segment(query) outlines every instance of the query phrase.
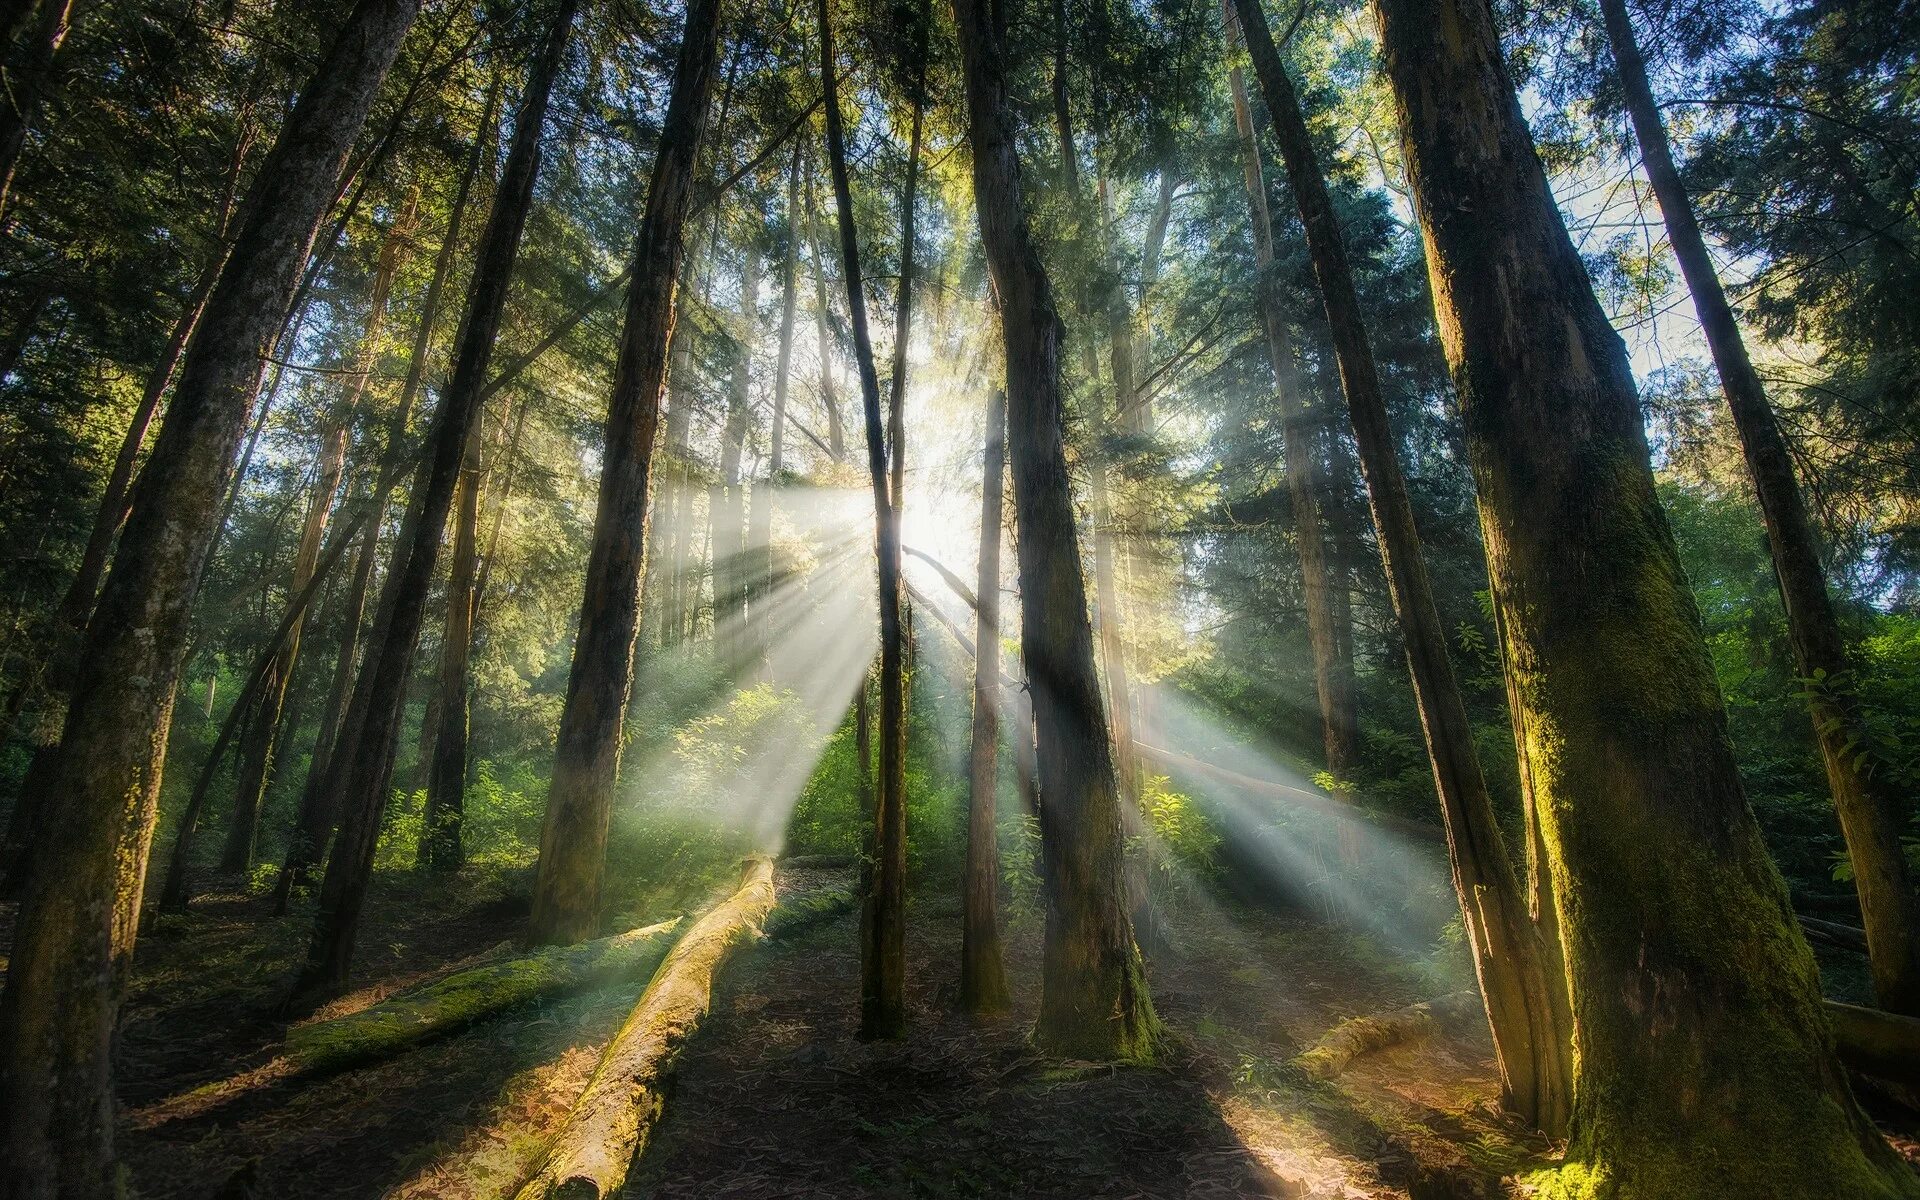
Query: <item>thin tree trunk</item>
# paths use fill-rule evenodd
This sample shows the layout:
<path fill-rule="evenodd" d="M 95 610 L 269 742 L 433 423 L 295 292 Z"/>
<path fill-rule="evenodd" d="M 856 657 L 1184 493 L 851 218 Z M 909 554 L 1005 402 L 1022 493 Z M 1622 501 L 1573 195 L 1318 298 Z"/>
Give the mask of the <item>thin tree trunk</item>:
<path fill-rule="evenodd" d="M 1539 938 L 1505 844 L 1474 746 L 1472 728 L 1447 650 L 1446 633 L 1438 614 L 1344 242 L 1302 109 L 1268 30 L 1261 0 L 1235 0 L 1302 221 L 1359 449 L 1391 600 L 1400 627 L 1447 835 L 1452 872 L 1494 1041 L 1506 1100 L 1522 1117 L 1553 1136 L 1564 1132 L 1571 1102 L 1568 1013 L 1563 970 L 1552 949 Z"/>
<path fill-rule="evenodd" d="M 718 500 L 714 542 L 715 611 L 716 643 L 729 670 L 737 670 L 750 656 L 747 645 L 754 632 L 748 628 L 748 605 L 754 582 L 745 522 L 747 518 L 747 484 L 743 464 L 751 420 L 751 375 L 759 328 L 758 309 L 760 274 L 759 247 L 750 243 L 742 248 L 740 311 L 736 314 L 732 365 L 722 437 L 720 472 L 714 495 Z"/>
<path fill-rule="evenodd" d="M 785 467 L 786 409 L 790 382 L 793 333 L 796 319 L 799 201 L 801 151 L 797 142 L 789 172 L 787 195 L 787 230 L 781 270 L 781 312 L 769 438 L 768 467 L 764 484 L 754 487 L 748 535 L 754 580 L 753 605 L 764 604 L 774 588 L 777 565 L 772 532 L 776 492 Z M 761 624 L 758 667 L 764 675 L 769 667 L 766 638 L 773 635 L 757 612 L 754 619 Z"/>
<path fill-rule="evenodd" d="M 1799 677 L 1808 681 L 1806 696 L 1853 871 L 1869 947 L 1875 997 L 1882 1009 L 1912 1015 L 1920 1014 L 1920 913 L 1901 842 L 1905 802 L 1865 723 L 1849 652 L 1829 595 L 1816 532 L 1801 493 L 1790 454 L 1723 289 L 1676 166 L 1624 0 L 1601 0 L 1600 6 L 1641 155 L 1717 368 L 1760 504 Z"/>
<path fill-rule="evenodd" d="M 830 300 L 826 280 L 825 255 L 818 224 L 812 224 L 811 262 L 815 296 L 814 308 L 820 377 L 819 382 L 820 396 L 826 419 L 829 456 L 835 464 L 844 462 L 847 454 L 843 417 L 837 394 L 832 366 L 833 344 L 829 326 Z M 807 178 L 808 209 L 816 213 L 811 170 Z"/>
<path fill-rule="evenodd" d="M 904 638 L 901 608 L 901 563 L 898 525 L 890 492 L 880 390 L 870 338 L 838 95 L 835 39 L 827 0 L 820 0 L 816 7 L 829 170 L 837 217 L 843 277 L 865 415 L 868 461 L 875 515 L 880 637 L 880 769 L 873 810 L 873 882 L 866 894 L 861 947 L 861 1034 L 870 1038 L 897 1038 L 905 1033 L 905 885 L 906 851 Z"/>
<path fill-rule="evenodd" d="M 0 49 L 5 51 L 4 87 L 0 87 L 0 218 L 4 215 L 13 178 L 28 130 L 36 118 L 44 98 L 54 85 L 56 60 L 68 32 L 73 0 L 40 0 L 34 10 L 35 21 L 17 46 L 11 36 L 0 42 Z"/>
<path fill-rule="evenodd" d="M 481 400 L 539 167 L 541 130 L 579 0 L 560 0 L 528 72 L 501 180 L 476 252 L 474 274 L 451 373 L 429 433 L 427 456 L 418 472 L 356 683 L 343 737 L 331 759 L 326 785 L 341 825 L 324 879 L 308 958 L 294 986 L 295 1001 L 336 994 L 345 986 L 389 792 L 407 682 L 446 523 Z"/>
<path fill-rule="evenodd" d="M 1337 779 L 1348 778 L 1358 758 L 1356 691 L 1350 655 L 1341 655 L 1343 615 L 1350 622 L 1350 609 L 1339 603 L 1341 592 L 1327 538 L 1329 521 L 1328 498 L 1290 328 L 1276 273 L 1272 226 L 1257 138 L 1242 71 L 1238 64 L 1239 23 L 1233 12 L 1234 0 L 1222 0 L 1232 64 L 1229 79 L 1251 217 L 1258 283 L 1256 295 L 1276 381 L 1276 399 L 1282 422 L 1284 461 L 1314 666 L 1316 695 L 1321 716 L 1323 756 L 1328 772 Z"/>
<path fill-rule="evenodd" d="M 105 1196 L 114 1191 L 111 1043 L 122 981 L 134 944 L 170 714 L 194 596 L 230 463 L 260 378 L 260 360 L 285 310 L 351 144 L 418 8 L 418 0 L 361 0 L 283 128 L 190 350 L 81 654 L 59 755 L 50 770 L 50 805 L 28 866 L 0 1017 L 0 1145 L 20 1194 Z"/>
<path fill-rule="evenodd" d="M 1455 383 L 1476 484 L 1506 673 L 1524 738 L 1520 751 L 1553 877 L 1574 1013 L 1573 1108 L 1565 1178 L 1569 1189 L 1631 1200 L 1718 1195 L 1913 1197 L 1920 1185 L 1851 1098 L 1820 1000 L 1817 971 L 1743 793 L 1697 611 L 1656 495 L 1645 429 L 1624 345 L 1608 323 L 1562 221 L 1504 65 L 1491 11 L 1476 0 L 1376 0 L 1376 12 L 1434 290 L 1441 338 Z"/>
<path fill-rule="evenodd" d="M 963 903 L 960 978 L 961 1006 L 975 1017 L 998 1015 L 1010 1006 L 997 914 L 1000 868 L 996 819 L 999 706 L 1001 700 L 999 604 L 1000 590 L 1000 548 L 1005 467 L 1005 396 L 997 388 L 988 396 L 976 599 L 975 668 L 969 771 L 969 802 Z"/>
<path fill-rule="evenodd" d="M 718 54 L 719 0 L 694 0 L 690 5 L 636 249 L 620 350 L 609 407 L 593 542 L 587 567 L 581 619 L 557 745 L 553 778 L 543 827 L 530 935 L 535 942 L 577 942 L 591 935 L 598 920 L 606 845 L 626 711 L 632 684 L 653 450 L 675 319 L 676 292 L 685 251 L 685 224 L 692 203 L 695 166 L 706 125 Z"/>
<path fill-rule="evenodd" d="M 1022 601 L 1023 659 L 1035 699 L 1047 920 L 1037 1044 L 1048 1053 L 1081 1058 L 1145 1058 L 1157 1052 L 1161 1038 L 1127 911 L 1119 804 L 1088 619 L 1063 440 L 1059 345 L 1062 333 L 1049 278 L 1028 232 L 1006 76 L 992 33 L 987 0 L 955 0 L 973 150 L 973 181 L 983 246 L 1000 304 L 1007 363 L 1009 445 L 1015 494 Z"/>

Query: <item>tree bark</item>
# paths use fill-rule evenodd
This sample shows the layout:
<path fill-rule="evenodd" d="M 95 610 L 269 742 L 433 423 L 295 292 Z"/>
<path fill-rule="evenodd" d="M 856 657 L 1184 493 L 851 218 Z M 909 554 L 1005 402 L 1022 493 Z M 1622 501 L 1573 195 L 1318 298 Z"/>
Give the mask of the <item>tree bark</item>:
<path fill-rule="evenodd" d="M 962 1009 L 977 1018 L 998 1015 L 1010 1006 L 997 913 L 1000 871 L 996 816 L 999 710 L 1001 698 L 999 604 L 1000 594 L 1000 548 L 1005 470 L 1005 396 L 998 388 L 988 395 L 976 597 L 975 666 L 969 768 L 969 801 L 963 898 L 960 985 Z"/>
<path fill-rule="evenodd" d="M 1327 539 L 1326 477 L 1320 463 L 1293 341 L 1276 274 L 1273 229 L 1256 131 L 1237 54 L 1240 32 L 1232 0 L 1222 0 L 1230 58 L 1229 83 L 1242 154 L 1243 175 L 1248 197 L 1258 280 L 1256 296 L 1276 383 L 1276 403 L 1281 416 L 1285 470 L 1314 666 L 1316 696 L 1322 720 L 1322 752 L 1327 771 L 1337 779 L 1348 778 L 1358 759 L 1357 697 L 1351 655 L 1341 655 L 1342 616 L 1350 623 L 1350 611 L 1338 603 L 1340 589 Z"/>
<path fill-rule="evenodd" d="M 0 1021 L 0 1155 L 9 1162 L 18 1195 L 108 1196 L 114 1191 L 111 1043 L 122 979 L 134 944 L 170 714 L 192 603 L 233 454 L 259 381 L 261 357 L 283 315 L 349 149 L 417 11 L 419 0 L 361 0 L 283 127 L 187 357 L 159 440 L 136 489 L 134 507 L 80 656 L 60 750 L 50 772 L 48 814 L 28 864 Z"/>
<path fill-rule="evenodd" d="M 440 872 L 458 870 L 463 862 L 464 789 L 468 773 L 468 741 L 470 714 L 470 666 L 477 595 L 479 494 L 481 485 L 483 426 L 477 426 L 470 435 L 455 499 L 455 521 L 438 682 L 438 723 L 434 739 L 418 862 Z"/>
<path fill-rule="evenodd" d="M 813 222 L 810 254 L 815 296 L 814 309 L 819 360 L 819 386 L 821 403 L 826 417 L 827 437 L 830 458 L 837 464 L 846 461 L 845 431 L 832 369 L 833 341 L 829 328 L 830 300 L 826 282 L 825 255 L 818 224 Z M 815 212 L 811 171 L 807 182 L 808 208 Z"/>
<path fill-rule="evenodd" d="M 67 34 L 74 0 L 39 0 L 33 9 L 31 27 L 17 45 L 11 32 L 0 44 L 5 56 L 4 86 L 0 86 L 0 218 L 4 215 L 12 183 L 28 130 L 34 121 L 44 98 L 54 85 L 56 61 Z"/>
<path fill-rule="evenodd" d="M 1422 555 L 1421 544 L 1343 238 L 1301 105 L 1270 35 L 1260 0 L 1235 1 L 1302 221 L 1359 450 L 1391 601 L 1400 627 L 1447 835 L 1450 864 L 1493 1036 L 1506 1100 L 1522 1117 L 1553 1136 L 1564 1131 L 1571 1103 L 1568 1010 L 1562 966 L 1536 931 L 1494 811 Z"/>
<path fill-rule="evenodd" d="M 746 482 L 743 465 L 751 418 L 751 371 L 759 332 L 758 309 L 760 274 L 759 247 L 750 243 L 741 248 L 740 307 L 736 320 L 718 477 L 710 492 L 710 520 L 713 524 L 714 627 L 716 644 L 728 669 L 737 671 L 749 656 L 746 649 L 753 632 L 748 626 L 748 600 L 753 588 L 753 573 L 745 526 L 747 515 Z"/>
<path fill-rule="evenodd" d="M 560 0 L 528 71 L 507 158 L 475 256 L 475 270 L 452 369 L 428 435 L 426 458 L 417 472 L 407 514 L 394 551 L 349 708 L 347 730 L 331 758 L 326 782 L 340 826 L 323 882 L 308 956 L 293 989 L 295 1002 L 338 994 L 346 985 L 359 918 L 369 883 L 390 786 L 407 682 L 448 515 L 482 397 L 539 166 L 541 130 L 579 0 Z"/>
<path fill-rule="evenodd" d="M 1157 1051 L 1161 1038 L 1127 911 L 1119 804 L 1092 643 L 1064 448 L 1059 346 L 1062 333 L 1049 278 L 1029 234 L 1005 71 L 993 37 L 988 0 L 955 0 L 973 154 L 973 182 L 983 247 L 999 301 L 1007 365 L 1009 446 L 1014 486 L 1022 600 L 1023 658 L 1034 697 L 1047 915 L 1040 1014 L 1034 1039 L 1046 1053 L 1083 1058 L 1147 1058 Z"/>
<path fill-rule="evenodd" d="M 543 829 L 530 935 L 535 942 L 576 942 L 590 935 L 598 920 L 606 844 L 626 711 L 632 684 L 653 450 L 675 319 L 676 290 L 685 251 L 685 223 L 692 204 L 695 166 L 706 125 L 718 54 L 719 0 L 694 0 L 690 5 L 636 248 L 624 328 L 608 412 L 605 452 L 579 630 L 558 739 L 553 779 Z"/>
<path fill-rule="evenodd" d="M 843 278 L 865 416 L 868 463 L 875 515 L 880 642 L 880 768 L 873 808 L 873 878 L 866 895 L 861 948 L 861 1035 L 870 1038 L 893 1038 L 905 1035 L 905 895 L 906 841 L 904 638 L 901 595 L 901 558 L 895 498 L 891 496 L 879 384 L 870 337 L 838 94 L 835 40 L 827 0 L 818 0 L 817 15 L 828 163 L 837 217 Z"/>
<path fill-rule="evenodd" d="M 1815 965 L 1744 797 L 1697 612 L 1655 492 L 1648 444 L 1623 342 L 1609 326 L 1558 211 L 1504 66 L 1491 11 L 1476 0 L 1376 0 L 1375 6 L 1438 312 L 1438 325 L 1462 411 L 1509 683 L 1524 737 L 1520 750 L 1551 872 L 1574 1009 L 1574 1103 L 1564 1181 L 1568 1193 L 1640 1200 L 1731 1193 L 1779 1197 L 1916 1196 L 1920 1186 L 1851 1099 L 1821 1004 Z"/>
<path fill-rule="evenodd" d="M 1790 454 L 1717 273 L 1674 160 L 1624 0 L 1601 0 L 1600 6 L 1642 159 L 1713 357 L 1760 505 L 1797 669 L 1805 684 L 1813 725 L 1849 854 L 1866 931 L 1876 1000 L 1887 1011 L 1920 1016 L 1920 909 L 1901 843 L 1905 802 L 1864 720 L 1848 646 L 1835 615 L 1821 559 L 1818 536 L 1803 499 Z"/>

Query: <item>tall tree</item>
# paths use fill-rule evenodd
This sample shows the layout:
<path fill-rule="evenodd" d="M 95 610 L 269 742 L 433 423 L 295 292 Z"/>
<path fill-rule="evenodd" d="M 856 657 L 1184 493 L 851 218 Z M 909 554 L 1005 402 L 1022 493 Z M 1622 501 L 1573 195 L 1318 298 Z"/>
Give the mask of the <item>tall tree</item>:
<path fill-rule="evenodd" d="M 1346 246 L 1301 105 L 1266 24 L 1261 0 L 1236 0 L 1237 9 L 1297 205 L 1329 327 L 1366 484 L 1390 596 L 1402 636 L 1445 826 L 1452 873 L 1494 1039 L 1506 1098 L 1523 1117 L 1552 1134 L 1563 1131 L 1572 1099 L 1569 1084 L 1567 1001 L 1560 962 L 1536 929 L 1495 814 L 1437 609 Z"/>
<path fill-rule="evenodd" d="M 465 786 L 467 777 L 470 710 L 470 669 L 477 595 L 479 501 L 482 478 L 483 426 L 478 426 L 470 433 L 454 502 L 454 528 L 438 678 L 438 726 L 434 735 L 419 856 L 420 863 L 439 871 L 457 870 L 462 863 Z"/>
<path fill-rule="evenodd" d="M 974 1016 L 989 1016 L 1004 1011 L 1010 1003 L 997 916 L 1000 869 L 996 817 L 999 711 L 1001 699 L 1000 656 L 1000 548 L 1005 478 L 1005 396 L 996 388 L 987 397 L 982 503 L 975 601 L 975 666 L 969 766 L 969 800 L 963 896 L 960 986 L 962 1008 Z"/>
<path fill-rule="evenodd" d="M 1128 914 L 1119 804 L 1089 625 L 1064 445 L 1059 353 L 1062 330 L 1049 277 L 1028 230 L 1008 87 L 987 0 L 955 0 L 973 154 L 973 183 L 982 243 L 999 302 L 1006 357 L 1009 446 L 1014 487 L 1022 601 L 1022 655 L 1034 697 L 1047 910 L 1041 1006 L 1035 1041 L 1049 1053 L 1088 1058 L 1145 1058 L 1156 1053 L 1161 1038 Z"/>
<path fill-rule="evenodd" d="M 1904 798 L 1867 725 L 1848 645 L 1836 618 L 1823 569 L 1818 538 L 1802 495 L 1791 455 L 1717 273 L 1679 171 L 1624 0 L 1601 0 L 1600 6 L 1641 157 L 1717 369 L 1761 509 L 1793 650 L 1847 849 L 1868 941 L 1875 996 L 1882 1008 L 1911 1015 L 1920 1014 L 1920 906 L 1902 844 Z"/>
<path fill-rule="evenodd" d="M 418 0 L 359 0 L 288 119 L 246 206 L 244 219 L 184 365 L 81 653 L 59 752 L 50 770 L 49 805 L 28 862 L 0 1019 L 0 1157 L 8 1162 L 16 1195 L 106 1197 L 114 1193 L 111 1045 L 121 985 L 133 948 L 173 698 L 192 605 L 219 503 L 259 380 L 262 358 L 288 303 L 354 140 L 418 10 Z"/>
<path fill-rule="evenodd" d="M 873 807 L 872 882 L 865 890 L 861 954 L 861 1033 L 867 1037 L 899 1037 L 905 1032 L 905 892 L 906 846 L 904 641 L 899 530 L 890 486 L 880 391 L 868 323 L 838 92 L 838 64 L 828 0 L 818 0 L 817 13 L 827 155 L 839 231 L 842 272 L 864 408 L 869 468 L 875 516 L 880 639 L 880 771 Z"/>
<path fill-rule="evenodd" d="M 475 268 L 449 378 L 429 431 L 426 457 L 418 471 L 405 522 L 396 543 L 342 734 L 331 757 L 325 786 L 334 794 L 328 806 L 339 815 L 339 829 L 323 882 L 309 952 L 293 989 L 297 1001 L 336 994 L 345 987 L 388 796 L 407 683 L 447 520 L 473 428 L 477 424 L 512 275 L 539 171 L 541 133 L 579 0 L 555 0 L 527 73 L 505 164 L 475 256 Z"/>
<path fill-rule="evenodd" d="M 1649 448 L 1623 342 L 1608 324 L 1556 206 L 1505 67 L 1490 9 L 1477 0 L 1377 0 L 1375 7 L 1446 354 L 1465 427 L 1523 767 L 1552 870 L 1574 1013 L 1574 1096 L 1565 1191 L 1635 1200 L 1738 1193 L 1790 1198 L 1914 1196 L 1920 1185 L 1854 1103 L 1833 1053 L 1815 966 L 1743 794 L 1699 618 L 1654 488 Z"/>
<path fill-rule="evenodd" d="M 592 935 L 598 918 L 606 845 L 637 640 L 652 459 L 686 241 L 685 225 L 693 200 L 694 172 L 707 120 L 718 55 L 719 0 L 693 0 L 689 8 L 631 270 L 625 321 L 609 407 L 592 549 L 541 841 L 530 935 L 536 941 L 573 943 Z"/>
<path fill-rule="evenodd" d="M 34 3 L 11 3 L 4 31 L 0 31 L 0 54 L 4 55 L 0 92 L 0 216 L 4 216 L 8 196 L 27 132 L 52 86 L 58 58 L 68 32 L 74 0 L 38 0 Z"/>

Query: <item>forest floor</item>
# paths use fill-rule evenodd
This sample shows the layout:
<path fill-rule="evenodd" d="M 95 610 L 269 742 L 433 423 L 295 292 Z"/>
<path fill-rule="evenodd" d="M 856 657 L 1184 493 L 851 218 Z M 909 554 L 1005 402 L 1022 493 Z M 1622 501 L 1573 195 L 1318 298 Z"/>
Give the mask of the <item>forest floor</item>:
<path fill-rule="evenodd" d="M 1511 1176 L 1544 1161 L 1550 1150 L 1499 1112 L 1488 1041 L 1476 1023 L 1358 1059 L 1331 1084 L 1307 1080 L 1288 1060 L 1341 1020 L 1437 995 L 1433 969 L 1416 970 L 1312 917 L 1218 905 L 1197 894 L 1170 905 L 1169 944 L 1150 964 L 1154 999 L 1170 1031 L 1164 1063 L 1147 1069 L 1042 1060 L 1027 1047 L 1039 953 L 1037 921 L 1014 921 L 1007 940 L 1016 1007 L 1006 1020 L 979 1027 L 952 1012 L 959 915 L 954 899 L 927 894 L 910 907 L 910 1039 L 893 1045 L 856 1039 L 857 918 L 850 914 L 742 952 L 721 973 L 710 1018 L 683 1055 L 665 1116 L 625 1190 L 630 1197 L 901 1196 L 1427 1198 L 1504 1196 Z M 509 1014 L 381 1064 L 315 1080 L 262 1079 L 287 1026 L 274 1010 L 303 946 L 308 914 L 272 919 L 266 899 L 214 894 L 143 939 L 118 1051 L 125 1119 L 120 1144 L 134 1193 L 143 1197 L 475 1197 L 508 1195 L 568 1108 L 644 983 L 635 979 Z M 451 881 L 395 871 L 380 878 L 361 940 L 355 991 L 319 1014 L 347 1013 L 461 964 L 506 952 L 525 917 L 523 874 L 476 872 Z M 696 876 L 626 901 L 625 924 L 702 902 L 714 878 Z M 846 873 L 782 868 L 777 881 L 782 898 L 848 883 Z M 159 1102 L 197 1089 L 214 1097 L 187 1115 Z"/>

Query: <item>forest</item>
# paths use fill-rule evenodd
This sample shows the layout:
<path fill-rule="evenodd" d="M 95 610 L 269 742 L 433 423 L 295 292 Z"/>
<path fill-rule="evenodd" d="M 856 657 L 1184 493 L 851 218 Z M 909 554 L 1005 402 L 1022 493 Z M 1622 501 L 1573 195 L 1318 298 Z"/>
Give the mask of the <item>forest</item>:
<path fill-rule="evenodd" d="M 1307 1200 L 1920 1200 L 1920 2 L 1868 0 L 0 0 L 0 1198 L 1265 1197 Z"/>

